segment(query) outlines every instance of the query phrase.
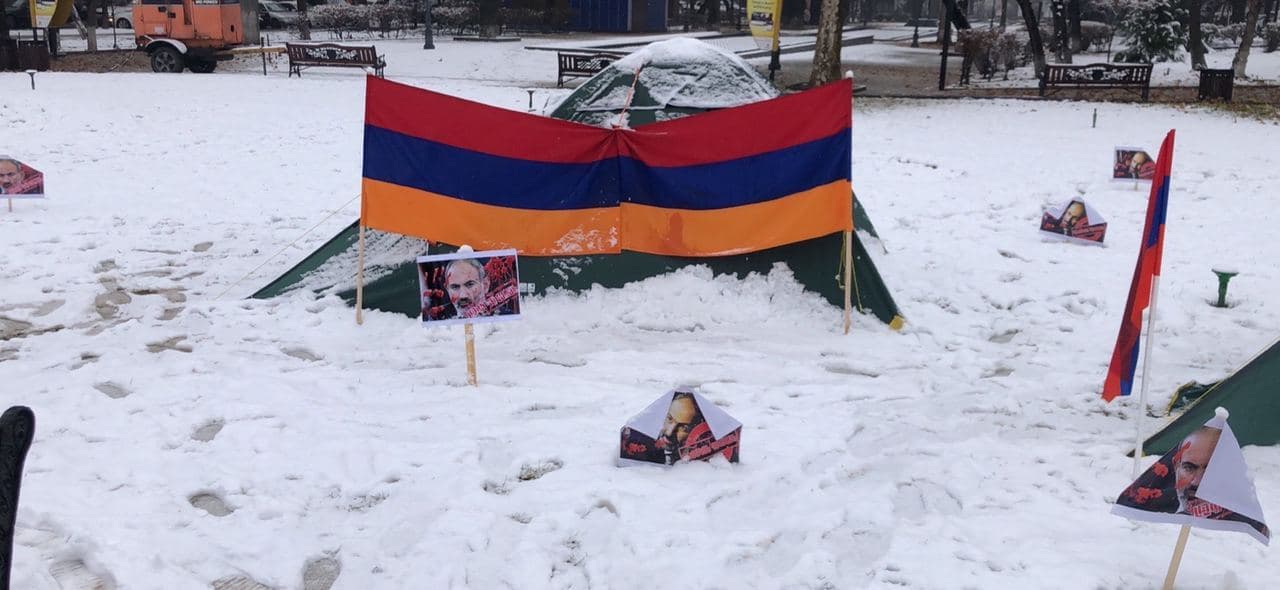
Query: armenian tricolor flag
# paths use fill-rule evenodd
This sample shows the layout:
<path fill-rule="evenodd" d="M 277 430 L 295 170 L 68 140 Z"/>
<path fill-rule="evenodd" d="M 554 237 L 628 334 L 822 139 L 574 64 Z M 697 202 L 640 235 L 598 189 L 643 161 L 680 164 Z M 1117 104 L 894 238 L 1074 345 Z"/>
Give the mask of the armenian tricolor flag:
<path fill-rule="evenodd" d="M 1143 237 L 1123 318 L 1103 389 L 1103 399 L 1109 402 L 1117 396 L 1130 395 L 1139 354 L 1139 344 L 1142 327 L 1142 313 L 1151 304 L 1153 282 L 1160 274 L 1164 233 L 1169 192 L 1175 133 L 1172 129 L 1162 143 L 1157 160 L 1156 170 L 1151 189 Z"/>
<path fill-rule="evenodd" d="M 479 250 L 510 248 L 535 256 L 606 254 L 627 250 L 664 255 L 702 257 L 745 253 L 852 229 L 851 166 L 851 81 L 843 80 L 804 93 L 631 129 L 605 129 L 492 107 L 372 77 L 367 82 L 363 175 L 362 223 L 367 227 L 454 244 L 468 244 Z"/>

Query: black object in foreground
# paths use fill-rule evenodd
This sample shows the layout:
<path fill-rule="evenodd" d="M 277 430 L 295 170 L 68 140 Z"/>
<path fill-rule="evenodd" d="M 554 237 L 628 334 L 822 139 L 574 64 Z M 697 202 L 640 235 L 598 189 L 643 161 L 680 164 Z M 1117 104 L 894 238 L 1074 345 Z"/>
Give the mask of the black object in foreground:
<path fill-rule="evenodd" d="M 18 497 L 24 461 L 33 439 L 35 423 L 34 414 L 28 407 L 16 406 L 7 410 L 0 418 L 0 590 L 9 590 Z"/>

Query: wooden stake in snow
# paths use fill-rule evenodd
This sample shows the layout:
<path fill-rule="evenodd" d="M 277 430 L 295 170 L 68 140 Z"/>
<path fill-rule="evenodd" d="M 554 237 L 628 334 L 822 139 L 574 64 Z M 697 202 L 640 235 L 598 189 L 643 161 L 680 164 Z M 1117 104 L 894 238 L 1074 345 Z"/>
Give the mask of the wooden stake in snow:
<path fill-rule="evenodd" d="M 477 385 L 476 357 L 475 350 L 475 343 L 473 327 L 472 323 L 466 323 L 464 327 L 465 329 L 465 340 L 467 360 L 468 384 L 473 386 Z"/>
<path fill-rule="evenodd" d="M 844 305 L 843 328 L 846 335 L 850 332 L 851 324 L 851 301 L 852 279 L 852 231 L 844 231 L 844 246 L 843 250 L 844 268 L 843 278 L 844 282 Z"/>
<path fill-rule="evenodd" d="M 359 226 L 358 249 L 358 268 L 356 280 L 356 321 L 359 326 L 363 324 L 362 310 L 363 298 L 365 255 L 365 226 L 362 220 Z"/>
<path fill-rule="evenodd" d="M 1177 543 L 1164 581 L 1163 590 L 1172 590 L 1174 586 L 1174 582 L 1179 568 L 1181 559 L 1189 536 L 1190 529 L 1190 525 L 1182 525 Z"/>

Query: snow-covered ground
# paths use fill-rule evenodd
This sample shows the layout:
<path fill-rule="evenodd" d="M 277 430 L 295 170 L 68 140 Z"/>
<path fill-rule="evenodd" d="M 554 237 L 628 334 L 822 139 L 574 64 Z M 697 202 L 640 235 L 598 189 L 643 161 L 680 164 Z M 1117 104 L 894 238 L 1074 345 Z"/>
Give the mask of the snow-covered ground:
<path fill-rule="evenodd" d="M 1131 523 L 1107 512 L 1129 480 L 1133 403 L 1098 400 L 1137 251 L 1147 193 L 1108 181 L 1112 146 L 1138 144 L 1154 150 L 1169 127 L 1179 129 L 1151 384 L 1156 408 L 1184 381 L 1220 378 L 1275 338 L 1280 317 L 1275 161 L 1280 142 L 1273 125 L 1191 108 L 1019 101 L 861 101 L 855 106 L 854 183 L 884 239 L 878 265 L 909 321 L 900 334 L 863 317 L 847 337 L 839 333 L 839 312 L 800 288 L 784 269 L 737 282 L 694 269 L 612 290 L 529 299 L 522 322 L 478 327 L 479 387 L 467 387 L 461 329 L 424 330 L 414 319 L 373 311 L 361 328 L 337 299 L 241 300 L 357 216 L 363 83 L 356 71 L 311 69 L 301 80 L 245 71 L 209 75 L 41 74 L 34 92 L 24 74 L 0 74 L 0 148 L 44 169 L 51 198 L 0 213 L 0 406 L 31 405 L 39 420 L 18 515 L 14 587 L 29 590 L 87 587 L 147 589 L 274 588 L 346 588 L 618 588 L 660 584 L 691 588 L 1150 588 L 1163 577 L 1177 528 Z M 614 466 L 620 425 L 662 392 L 691 383 L 745 424 L 741 462 L 621 469 Z M 553 54 L 512 47 L 444 44 L 436 53 L 393 49 L 389 77 L 515 110 L 552 96 Z M 1245 535 L 1194 531 L 1178 587 L 1270 589 L 1280 577 L 1280 560 Z M 1106 248 L 1042 241 L 1035 228 L 1045 207 L 1082 195 L 1110 221 Z M 1280 450 L 1246 447 L 1264 511 L 1280 516 Z M 1218 263 L 1238 266 L 1229 309 L 1212 308 Z"/>

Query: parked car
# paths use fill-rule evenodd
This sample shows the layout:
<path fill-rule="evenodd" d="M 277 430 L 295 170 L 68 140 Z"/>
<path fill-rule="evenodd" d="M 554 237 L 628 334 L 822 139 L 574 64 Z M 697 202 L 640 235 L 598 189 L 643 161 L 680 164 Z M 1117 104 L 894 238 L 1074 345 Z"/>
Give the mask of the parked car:
<path fill-rule="evenodd" d="M 108 15 L 110 26 L 119 29 L 133 29 L 133 4 L 127 4 L 127 5 L 108 7 Z"/>
<path fill-rule="evenodd" d="M 10 30 L 23 29 L 31 27 L 31 22 L 28 4 L 28 0 L 0 0 L 4 9 L 4 17 Z"/>
<path fill-rule="evenodd" d="M 284 0 L 259 0 L 259 26 L 263 29 L 275 29 L 296 27 L 299 17 L 295 2 Z"/>

